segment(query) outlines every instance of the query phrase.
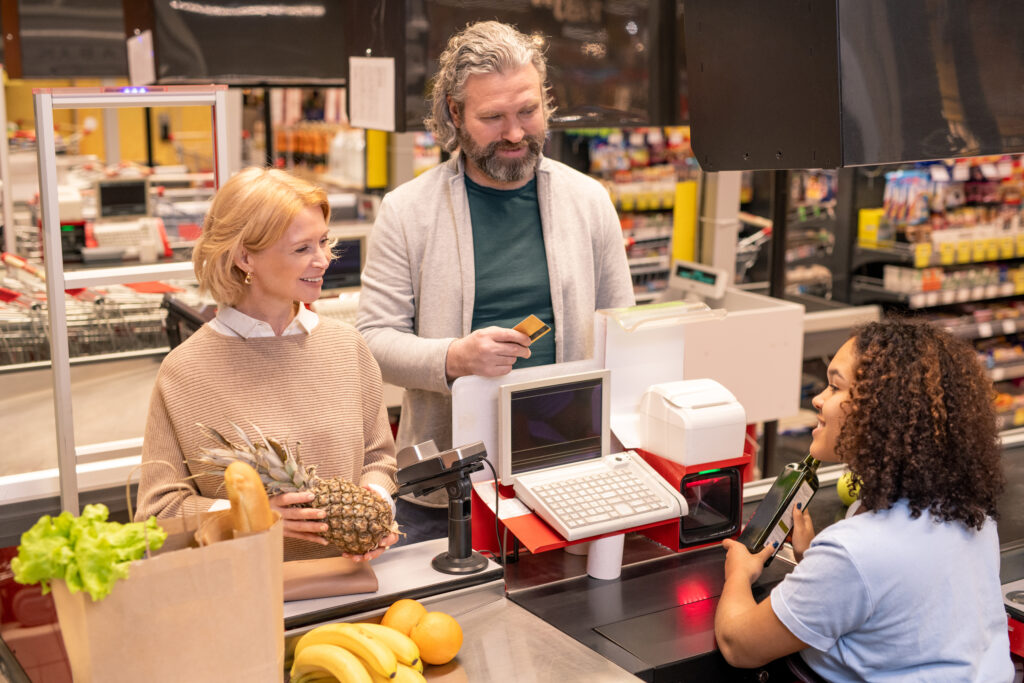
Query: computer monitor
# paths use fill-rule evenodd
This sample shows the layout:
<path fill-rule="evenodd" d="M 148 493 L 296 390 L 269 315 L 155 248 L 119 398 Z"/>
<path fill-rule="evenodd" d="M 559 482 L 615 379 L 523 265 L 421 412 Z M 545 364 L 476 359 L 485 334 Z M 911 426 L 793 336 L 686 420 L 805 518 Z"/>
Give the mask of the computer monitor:
<path fill-rule="evenodd" d="M 364 227 L 339 227 L 329 226 L 329 236 L 337 241 L 334 251 L 335 256 L 324 275 L 323 287 L 328 293 L 349 289 L 358 289 L 361 284 L 361 272 L 365 263 L 368 241 L 369 226 Z"/>
<path fill-rule="evenodd" d="M 504 485 L 512 485 L 516 475 L 529 471 L 569 464 L 602 457 L 609 452 L 610 370 L 603 369 L 502 385 L 499 389 L 498 418 L 498 456 L 500 481 Z"/>
<path fill-rule="evenodd" d="M 138 218 L 151 215 L 150 203 L 149 180 L 142 178 L 136 178 L 124 179 L 100 179 L 96 184 L 96 220 L 107 219 L 132 218 Z"/>

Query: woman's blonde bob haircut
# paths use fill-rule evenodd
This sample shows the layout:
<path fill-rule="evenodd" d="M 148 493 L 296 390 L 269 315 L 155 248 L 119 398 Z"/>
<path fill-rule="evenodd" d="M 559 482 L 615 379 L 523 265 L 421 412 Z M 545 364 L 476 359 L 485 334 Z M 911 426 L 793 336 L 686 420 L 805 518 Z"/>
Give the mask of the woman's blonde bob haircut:
<path fill-rule="evenodd" d="M 280 170 L 251 167 L 243 170 L 227 181 L 216 193 L 193 252 L 192 259 L 195 273 L 201 292 L 207 292 L 221 305 L 235 306 L 242 298 L 246 273 L 234 263 L 243 248 L 250 252 L 260 252 L 279 240 L 297 216 L 306 209 L 317 206 L 323 214 L 325 222 L 329 222 L 330 210 L 326 192 L 320 187 Z"/>
<path fill-rule="evenodd" d="M 434 80 L 432 90 L 431 113 L 424 121 L 426 128 L 433 133 L 438 143 L 446 152 L 451 153 L 458 147 L 457 130 L 449 110 L 448 97 L 453 101 L 460 113 L 465 102 L 465 87 L 468 77 L 475 74 L 505 73 L 532 64 L 537 71 L 542 85 L 542 106 L 545 122 L 554 110 L 547 77 L 546 59 L 542 51 L 545 41 L 539 36 L 527 36 L 510 25 L 495 21 L 484 21 L 469 25 L 459 33 L 450 38 L 444 51 L 439 58 L 439 69 Z"/>

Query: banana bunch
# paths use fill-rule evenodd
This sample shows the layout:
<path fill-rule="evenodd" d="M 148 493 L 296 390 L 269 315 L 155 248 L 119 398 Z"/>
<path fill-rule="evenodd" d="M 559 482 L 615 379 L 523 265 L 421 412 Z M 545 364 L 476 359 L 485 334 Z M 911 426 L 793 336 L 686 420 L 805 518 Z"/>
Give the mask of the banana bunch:
<path fill-rule="evenodd" d="M 337 680 L 342 683 L 425 683 L 418 647 L 409 637 L 390 627 L 368 623 L 333 623 L 317 627 L 304 634 L 296 644 L 290 678 L 290 683 L 314 683 Z"/>

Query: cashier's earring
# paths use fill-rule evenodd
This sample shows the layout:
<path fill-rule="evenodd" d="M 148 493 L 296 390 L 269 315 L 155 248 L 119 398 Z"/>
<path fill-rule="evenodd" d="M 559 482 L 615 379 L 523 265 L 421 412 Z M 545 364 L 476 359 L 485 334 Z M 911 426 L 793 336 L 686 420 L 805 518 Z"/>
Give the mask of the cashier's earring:
<path fill-rule="evenodd" d="M 251 285 L 253 277 L 251 270 L 250 272 L 246 272 L 246 275 L 244 279 L 244 284 L 249 285 Z"/>

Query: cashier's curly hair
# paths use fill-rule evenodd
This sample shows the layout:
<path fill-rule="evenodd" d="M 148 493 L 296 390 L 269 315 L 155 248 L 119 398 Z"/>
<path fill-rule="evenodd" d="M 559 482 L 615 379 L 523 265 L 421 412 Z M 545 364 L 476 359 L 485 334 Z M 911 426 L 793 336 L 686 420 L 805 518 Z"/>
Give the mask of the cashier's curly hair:
<path fill-rule="evenodd" d="M 867 510 L 889 509 L 899 499 L 906 499 L 915 518 L 928 509 L 937 520 L 962 522 L 968 528 L 981 528 L 987 517 L 996 518 L 996 502 L 1005 485 L 994 405 L 994 389 L 972 347 L 931 323 L 902 319 L 891 319 L 861 326 L 853 334 L 856 365 L 848 407 L 849 412 L 837 438 L 836 455 L 847 464 L 861 484 L 860 499 Z"/>
<path fill-rule="evenodd" d="M 424 121 L 426 128 L 433 133 L 438 143 L 446 152 L 451 153 L 458 147 L 457 130 L 450 113 L 448 101 L 449 96 L 460 112 L 465 102 L 465 87 L 468 77 L 475 74 L 499 73 L 532 64 L 538 72 L 543 91 L 542 104 L 545 122 L 554 110 L 547 77 L 547 64 L 542 50 L 546 42 L 540 35 L 525 35 L 510 25 L 495 21 L 483 21 L 468 25 L 465 29 L 450 38 L 439 59 L 439 69 L 432 84 L 431 113 Z"/>
<path fill-rule="evenodd" d="M 262 251 L 278 240 L 285 232 L 297 215 L 307 208 L 317 207 L 329 223 L 330 209 L 326 193 L 322 188 L 281 170 L 255 167 L 248 167 L 232 177 L 216 192 L 192 254 L 193 267 L 201 291 L 209 292 L 219 304 L 234 306 L 243 298 L 246 274 L 235 262 L 242 248 L 252 252 Z"/>

